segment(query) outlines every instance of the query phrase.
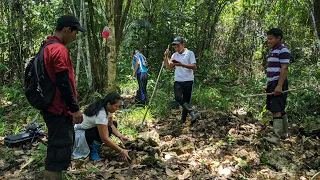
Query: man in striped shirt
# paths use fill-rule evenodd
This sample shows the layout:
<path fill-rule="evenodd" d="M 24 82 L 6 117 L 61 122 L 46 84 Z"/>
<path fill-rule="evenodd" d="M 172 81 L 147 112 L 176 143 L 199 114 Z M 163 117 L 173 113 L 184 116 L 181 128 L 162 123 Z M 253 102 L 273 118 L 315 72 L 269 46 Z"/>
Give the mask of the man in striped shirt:
<path fill-rule="evenodd" d="M 286 91 L 288 90 L 288 81 L 287 77 L 288 67 L 290 60 L 290 52 L 286 46 L 282 43 L 283 33 L 280 29 L 276 28 L 272 28 L 267 32 L 268 42 L 272 49 L 268 57 L 267 80 L 267 85 L 264 90 L 268 93 L 274 93 L 267 96 L 267 109 L 272 112 L 273 116 L 273 129 L 274 135 L 271 137 L 265 138 L 268 142 L 279 145 L 280 139 L 284 139 L 288 137 L 288 120 L 286 115 L 285 110 L 287 95 Z"/>

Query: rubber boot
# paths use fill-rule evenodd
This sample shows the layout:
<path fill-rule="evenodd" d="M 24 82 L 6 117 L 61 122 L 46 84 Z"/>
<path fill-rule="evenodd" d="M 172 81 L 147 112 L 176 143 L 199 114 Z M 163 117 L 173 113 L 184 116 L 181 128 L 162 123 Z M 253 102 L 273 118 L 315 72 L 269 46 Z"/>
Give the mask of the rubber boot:
<path fill-rule="evenodd" d="M 282 118 L 283 122 L 283 133 L 281 137 L 283 139 L 289 138 L 288 137 L 288 119 L 286 113 L 285 116 L 284 114 Z"/>
<path fill-rule="evenodd" d="M 187 110 L 187 112 L 190 114 L 191 118 L 191 125 L 190 123 L 191 127 L 196 121 L 199 116 L 199 114 L 195 112 L 192 108 L 190 108 L 188 103 L 184 103 L 182 106 L 183 108 Z"/>
<path fill-rule="evenodd" d="M 183 107 L 181 119 L 179 121 L 180 125 L 181 124 L 185 123 L 188 113 L 188 111 L 184 108 Z"/>
<path fill-rule="evenodd" d="M 59 172 L 47 171 L 48 170 L 44 171 L 44 179 L 47 180 L 62 180 L 62 172 Z"/>
<path fill-rule="evenodd" d="M 94 141 L 90 147 L 90 159 L 96 161 L 96 160 L 100 160 L 100 155 L 99 157 L 98 153 L 101 147 L 102 143 L 97 141 Z"/>
<path fill-rule="evenodd" d="M 280 138 L 282 137 L 283 133 L 283 123 L 282 119 L 274 119 L 273 122 L 273 129 L 274 135 L 270 136 L 272 137 L 263 138 L 267 141 L 274 144 L 279 145 L 280 143 Z"/>

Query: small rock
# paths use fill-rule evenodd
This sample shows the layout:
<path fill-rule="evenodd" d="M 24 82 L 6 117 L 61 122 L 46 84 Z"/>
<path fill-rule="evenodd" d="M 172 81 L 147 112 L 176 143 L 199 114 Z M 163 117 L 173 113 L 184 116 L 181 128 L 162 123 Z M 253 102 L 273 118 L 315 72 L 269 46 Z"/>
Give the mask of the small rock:
<path fill-rule="evenodd" d="M 156 167 L 160 167 L 159 166 L 158 162 L 159 160 L 152 156 L 151 156 L 145 155 L 147 156 L 142 157 L 142 160 L 140 164 L 142 165 L 146 165 L 148 167 L 154 167 L 152 168 Z"/>
<path fill-rule="evenodd" d="M 159 146 L 160 142 L 161 142 L 159 136 L 159 135 L 156 130 L 151 130 L 153 131 L 140 133 L 139 134 L 137 138 L 137 139 L 141 139 L 145 142 L 148 142 L 149 145 L 153 147 Z"/>
<path fill-rule="evenodd" d="M 306 171 L 306 175 L 310 177 L 312 177 L 318 172 L 315 170 L 311 170 L 307 172 Z"/>
<path fill-rule="evenodd" d="M 14 151 L 14 156 L 19 156 L 24 154 L 25 153 L 21 150 L 16 150 L 18 151 Z"/>
<path fill-rule="evenodd" d="M 242 158 L 248 156 L 248 152 L 244 149 L 241 149 L 238 153 L 237 151 L 237 155 Z"/>
<path fill-rule="evenodd" d="M 276 168 L 277 171 L 281 171 L 290 175 L 291 176 L 295 176 L 299 168 L 298 165 L 295 164 L 291 162 L 292 155 L 287 151 L 279 150 L 272 150 L 272 151 L 264 153 L 263 156 L 264 157 L 267 159 L 267 164 L 271 165 L 271 166 Z"/>

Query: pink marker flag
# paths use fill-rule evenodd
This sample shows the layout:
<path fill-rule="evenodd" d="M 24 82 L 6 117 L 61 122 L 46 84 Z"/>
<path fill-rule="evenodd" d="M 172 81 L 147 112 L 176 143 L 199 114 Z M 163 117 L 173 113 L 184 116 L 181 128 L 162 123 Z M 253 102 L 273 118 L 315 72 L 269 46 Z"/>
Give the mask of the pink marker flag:
<path fill-rule="evenodd" d="M 106 26 L 103 31 L 102 34 L 102 38 L 107 39 L 108 39 L 108 38 L 110 34 L 110 29 Z"/>

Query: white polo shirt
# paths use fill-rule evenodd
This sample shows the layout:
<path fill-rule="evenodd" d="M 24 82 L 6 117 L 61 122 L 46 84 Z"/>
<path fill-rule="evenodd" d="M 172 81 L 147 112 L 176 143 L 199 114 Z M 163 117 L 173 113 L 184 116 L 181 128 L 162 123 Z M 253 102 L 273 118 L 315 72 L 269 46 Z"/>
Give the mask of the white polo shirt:
<path fill-rule="evenodd" d="M 176 66 L 175 69 L 175 81 L 181 82 L 190 81 L 194 81 L 194 77 L 193 70 L 191 69 L 185 68 L 180 66 Z M 182 54 L 180 54 L 177 52 L 176 52 L 172 55 L 171 60 L 176 60 L 182 63 L 183 64 L 195 64 L 196 62 L 194 53 L 186 48 Z"/>

